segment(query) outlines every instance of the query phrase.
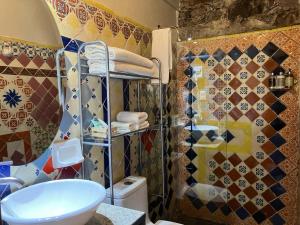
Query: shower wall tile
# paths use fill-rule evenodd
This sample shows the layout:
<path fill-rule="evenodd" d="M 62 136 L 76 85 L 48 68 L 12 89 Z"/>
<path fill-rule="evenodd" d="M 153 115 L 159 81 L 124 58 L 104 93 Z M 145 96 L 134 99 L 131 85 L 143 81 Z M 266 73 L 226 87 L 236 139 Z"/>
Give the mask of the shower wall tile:
<path fill-rule="evenodd" d="M 180 141 L 185 140 L 190 146 L 179 166 L 186 169 L 184 179 L 179 179 L 179 185 L 188 185 L 188 188 L 179 204 L 186 215 L 221 222 L 225 221 L 231 224 L 296 224 L 296 210 L 298 179 L 299 141 L 299 97 L 298 88 L 285 92 L 271 92 L 268 86 L 268 78 L 271 72 L 279 72 L 283 70 L 292 69 L 295 76 L 299 79 L 299 40 L 295 40 L 295 34 L 300 28 L 296 26 L 278 30 L 264 31 L 207 39 L 202 39 L 191 42 L 178 43 L 178 80 L 185 80 L 179 84 L 178 90 L 183 92 L 178 94 L 179 112 L 183 118 L 188 117 L 185 123 L 197 125 L 206 124 L 218 126 L 220 131 L 214 136 L 223 138 L 226 144 L 212 145 L 204 145 L 206 135 L 195 130 L 189 130 L 189 134 L 179 134 Z M 205 85 L 199 85 L 197 74 L 200 65 L 202 71 Z M 207 101 L 198 100 L 201 91 L 207 94 Z M 192 98 L 181 97 L 189 95 L 183 93 L 192 93 Z M 203 189 L 200 185 L 209 185 Z M 199 59 L 205 64 L 198 64 Z M 202 113 L 208 109 L 208 113 Z"/>

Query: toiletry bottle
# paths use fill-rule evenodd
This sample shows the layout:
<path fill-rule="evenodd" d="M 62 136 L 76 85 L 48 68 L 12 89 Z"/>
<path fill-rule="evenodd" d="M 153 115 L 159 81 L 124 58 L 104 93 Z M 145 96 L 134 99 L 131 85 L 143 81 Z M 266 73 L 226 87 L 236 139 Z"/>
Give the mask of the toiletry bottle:
<path fill-rule="evenodd" d="M 271 73 L 271 75 L 269 79 L 269 86 L 271 89 L 275 87 L 274 86 L 276 85 L 276 78 L 274 73 Z"/>
<path fill-rule="evenodd" d="M 286 75 L 285 80 L 285 87 L 288 88 L 292 88 L 294 84 L 294 75 L 293 77 L 291 69 L 289 69 Z"/>
<path fill-rule="evenodd" d="M 285 77 L 283 73 L 284 72 L 280 72 L 280 73 L 276 78 L 276 89 L 281 89 L 285 88 Z"/>

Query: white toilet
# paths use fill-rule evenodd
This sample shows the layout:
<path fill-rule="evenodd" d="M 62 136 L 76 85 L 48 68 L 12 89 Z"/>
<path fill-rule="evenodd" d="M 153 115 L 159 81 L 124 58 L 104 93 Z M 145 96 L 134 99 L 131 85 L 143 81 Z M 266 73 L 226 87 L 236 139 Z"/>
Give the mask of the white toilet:
<path fill-rule="evenodd" d="M 146 178 L 142 177 L 137 177 L 131 176 L 122 180 L 114 185 L 114 205 L 118 206 L 138 210 L 146 213 L 146 225 L 154 225 L 149 219 L 148 210 L 148 204 L 147 185 Z M 180 225 L 180 224 L 167 221 L 158 221 L 155 225 Z M 110 194 L 110 189 L 107 189 L 107 197 L 106 202 L 110 204 L 111 197 Z"/>

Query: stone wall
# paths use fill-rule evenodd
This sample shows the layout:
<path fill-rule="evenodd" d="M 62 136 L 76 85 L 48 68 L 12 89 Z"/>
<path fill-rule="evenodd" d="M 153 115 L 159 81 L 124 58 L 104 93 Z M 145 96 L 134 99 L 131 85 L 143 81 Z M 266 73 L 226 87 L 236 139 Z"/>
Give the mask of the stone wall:
<path fill-rule="evenodd" d="M 229 34 L 233 34 L 238 33 L 286 26 L 300 23 L 300 0 L 180 0 L 179 25 L 181 29 L 182 39 L 186 39 L 191 34 L 194 39 L 198 38 Z"/>

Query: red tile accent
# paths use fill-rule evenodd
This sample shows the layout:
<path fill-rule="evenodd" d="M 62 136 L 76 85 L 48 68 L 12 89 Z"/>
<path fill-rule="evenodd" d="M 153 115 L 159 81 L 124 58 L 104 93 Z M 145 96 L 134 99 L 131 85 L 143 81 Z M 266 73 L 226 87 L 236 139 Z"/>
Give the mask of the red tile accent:
<path fill-rule="evenodd" d="M 275 194 L 269 189 L 265 191 L 262 195 L 264 199 L 268 202 L 270 202 L 274 199 L 276 198 Z"/>
<path fill-rule="evenodd" d="M 248 201 L 250 202 L 247 202 L 244 206 L 249 213 L 253 215 L 256 211 L 257 212 L 258 209 L 252 201 Z"/>
<path fill-rule="evenodd" d="M 255 111 L 257 110 L 251 109 L 245 114 L 251 121 L 254 121 L 258 116 L 259 118 L 259 114 Z"/>
<path fill-rule="evenodd" d="M 224 68 L 220 63 L 216 66 L 215 66 L 213 70 L 215 71 L 217 75 L 221 75 L 227 70 L 225 69 Z"/>
<path fill-rule="evenodd" d="M 235 183 L 234 183 L 227 189 L 235 196 L 242 191 L 241 190 Z"/>
<path fill-rule="evenodd" d="M 237 154 L 233 154 L 233 155 L 228 158 L 228 159 L 234 167 L 237 166 L 241 161 L 242 163 L 242 161 L 238 155 Z"/>
<path fill-rule="evenodd" d="M 253 92 L 250 93 L 245 97 L 246 101 L 252 105 L 253 105 L 258 101 L 261 99 Z"/>
<path fill-rule="evenodd" d="M 241 177 L 240 173 L 239 173 L 234 169 L 232 169 L 228 174 L 229 177 L 234 181 L 235 181 Z"/>
<path fill-rule="evenodd" d="M 20 54 L 17 59 L 25 68 L 30 62 L 31 61 L 29 57 L 24 53 L 24 52 Z"/>
<path fill-rule="evenodd" d="M 219 152 L 215 155 L 214 155 L 213 159 L 219 164 L 223 163 L 226 159 L 226 157 L 220 152 Z"/>
<path fill-rule="evenodd" d="M 261 99 L 269 106 L 271 106 L 277 99 L 275 95 L 271 92 L 269 92 Z"/>
<path fill-rule="evenodd" d="M 230 111 L 229 115 L 235 120 L 237 121 L 241 116 L 242 118 L 243 113 L 236 107 L 234 109 Z"/>
<path fill-rule="evenodd" d="M 260 84 L 260 80 L 259 82 L 254 76 L 251 76 L 246 82 L 247 85 L 252 89 L 253 89 L 258 85 Z"/>
<path fill-rule="evenodd" d="M 242 69 L 242 68 L 239 64 L 235 62 L 229 69 L 230 72 L 235 75 L 239 73 Z"/>
<path fill-rule="evenodd" d="M 276 131 L 272 126 L 268 125 L 266 127 L 262 129 L 263 134 L 268 138 L 272 137 L 276 132 Z"/>
<path fill-rule="evenodd" d="M 225 174 L 225 173 L 219 166 L 218 168 L 213 171 L 213 172 L 219 179 L 223 177 Z"/>
<path fill-rule="evenodd" d="M 42 57 L 41 59 L 41 56 L 37 55 L 33 58 L 32 62 L 39 68 L 43 65 L 44 61 Z"/>
<path fill-rule="evenodd" d="M 53 86 L 52 82 L 47 78 L 45 78 L 45 79 L 42 83 L 43 86 L 48 90 Z"/>
<path fill-rule="evenodd" d="M 267 72 L 271 73 L 280 65 L 271 58 L 263 65 L 263 67 Z"/>
<path fill-rule="evenodd" d="M 262 210 L 262 211 L 266 217 L 267 218 L 271 217 L 276 212 L 272 207 L 271 205 L 266 205 Z"/>
<path fill-rule="evenodd" d="M 256 159 L 252 156 L 249 157 L 244 161 L 247 166 L 251 169 L 253 169 L 256 165 L 257 167 L 258 163 Z"/>
<path fill-rule="evenodd" d="M 268 187 L 272 185 L 276 182 L 270 175 L 266 175 L 265 177 L 261 179 Z"/>
<path fill-rule="evenodd" d="M 276 164 L 269 158 L 268 158 L 264 160 L 261 164 L 265 169 L 269 172 L 276 168 Z"/>
<path fill-rule="evenodd" d="M 257 192 L 251 185 L 250 187 L 249 187 L 244 190 L 244 192 L 248 197 L 249 198 L 251 199 L 255 197 L 255 195 L 256 197 L 258 193 Z"/>
<path fill-rule="evenodd" d="M 234 78 L 229 84 L 232 88 L 236 90 L 238 87 L 239 89 L 239 86 L 243 83 L 241 81 L 236 78 Z"/>
<path fill-rule="evenodd" d="M 261 147 L 264 151 L 265 152 L 269 155 L 274 151 L 275 151 L 276 147 L 271 141 L 270 141 L 266 142 L 266 143 L 261 146 L 263 147 Z"/>
<path fill-rule="evenodd" d="M 232 199 L 228 202 L 229 207 L 234 211 L 241 207 L 240 203 L 234 198 Z"/>
<path fill-rule="evenodd" d="M 239 104 L 238 103 L 243 99 L 237 92 L 234 92 L 229 98 L 229 99 L 235 106 Z"/>
<path fill-rule="evenodd" d="M 277 116 L 276 113 L 274 113 L 271 109 L 267 109 L 262 115 L 263 118 L 269 123 L 273 121 Z"/>
<path fill-rule="evenodd" d="M 54 172 L 54 170 L 52 162 L 52 157 L 50 157 L 47 161 L 43 168 L 43 170 L 46 174 L 50 174 L 50 173 Z"/>
<path fill-rule="evenodd" d="M 255 183 L 258 179 L 256 175 L 251 171 L 244 176 L 247 181 L 251 184 Z"/>
<path fill-rule="evenodd" d="M 29 131 L 25 131 L 23 132 L 19 132 L 3 135 L 0 136 L 0 147 L 5 146 L 1 149 L 0 154 L 0 160 L 3 161 L 8 157 L 7 146 L 7 142 L 11 142 L 21 140 L 25 141 L 24 142 L 25 160 L 26 161 L 22 163 L 28 163 L 35 159 L 37 157 L 36 156 L 32 154 L 31 144 L 30 146 L 31 140 L 30 133 Z M 20 161 L 16 162 L 14 162 L 14 165 L 19 165 Z M 16 156 L 15 160 L 19 160 L 18 156 L 17 158 Z"/>
<path fill-rule="evenodd" d="M 40 85 L 36 91 L 35 93 L 37 93 L 40 97 L 44 97 L 44 96 L 47 92 L 47 91 L 44 86 Z"/>
<path fill-rule="evenodd" d="M 259 67 L 255 62 L 251 61 L 246 67 L 247 70 L 252 74 L 254 74 L 259 68 Z"/>
<path fill-rule="evenodd" d="M 222 80 L 219 78 L 212 84 L 219 90 L 223 89 L 226 85 L 226 83 Z"/>

